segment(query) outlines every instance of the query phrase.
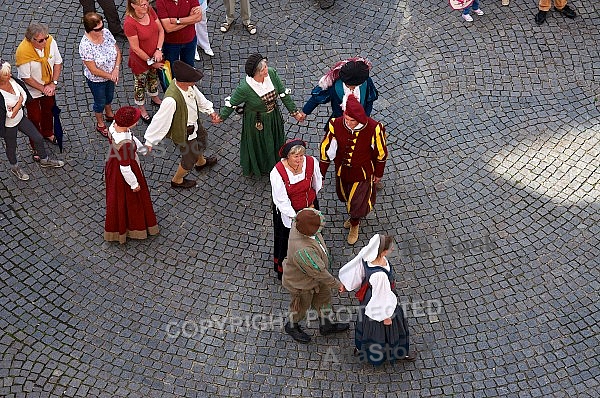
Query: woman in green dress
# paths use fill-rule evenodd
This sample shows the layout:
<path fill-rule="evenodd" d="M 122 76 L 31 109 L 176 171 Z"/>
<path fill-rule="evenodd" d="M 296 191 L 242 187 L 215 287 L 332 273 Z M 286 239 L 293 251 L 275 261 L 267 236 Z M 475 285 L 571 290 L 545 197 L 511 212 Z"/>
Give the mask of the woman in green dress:
<path fill-rule="evenodd" d="M 238 86 L 231 96 L 225 99 L 225 107 L 221 109 L 217 122 L 223 121 L 235 110 L 243 113 L 243 122 L 240 143 L 240 161 L 244 176 L 254 175 L 258 176 L 268 174 L 279 160 L 278 151 L 285 141 L 284 122 L 277 100 L 279 96 L 286 108 L 297 121 L 302 122 L 306 116 L 302 111 L 298 110 L 275 70 L 267 66 L 267 59 L 260 54 L 252 54 L 248 59 L 245 66 L 247 76 Z"/>

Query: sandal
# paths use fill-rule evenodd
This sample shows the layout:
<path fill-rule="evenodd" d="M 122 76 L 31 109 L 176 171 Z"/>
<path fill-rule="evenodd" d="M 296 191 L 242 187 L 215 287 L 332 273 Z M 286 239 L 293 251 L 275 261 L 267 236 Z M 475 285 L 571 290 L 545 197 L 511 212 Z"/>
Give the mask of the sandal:
<path fill-rule="evenodd" d="M 153 100 L 149 101 L 151 102 L 151 106 L 156 107 L 160 107 L 161 104 L 159 103 L 157 103 Z"/>
<path fill-rule="evenodd" d="M 105 115 L 105 121 L 108 123 L 112 123 L 114 120 L 114 115 L 112 116 Z"/>
<path fill-rule="evenodd" d="M 40 156 L 38 154 L 37 150 L 36 150 L 32 148 L 31 147 L 32 157 L 35 162 L 40 162 L 41 160 Z"/>
<path fill-rule="evenodd" d="M 250 24 L 244 26 L 247 31 L 250 35 L 252 35 L 256 34 L 257 30 L 255 25 L 251 23 L 248 23 Z"/>
<path fill-rule="evenodd" d="M 235 20 L 230 23 L 226 22 L 225 22 L 221 24 L 220 31 L 224 33 L 228 32 L 235 23 Z"/>
<path fill-rule="evenodd" d="M 144 115 L 142 115 L 140 116 L 140 120 L 142 120 L 145 124 L 149 125 L 152 120 L 152 116 L 151 116 L 148 114 Z"/>
<path fill-rule="evenodd" d="M 44 137 L 46 140 L 55 145 L 58 145 L 58 142 L 56 136 L 52 136 L 54 137 L 51 139 L 48 137 Z"/>
<path fill-rule="evenodd" d="M 109 132 L 107 127 L 106 125 L 102 126 L 97 125 L 95 130 L 105 137 L 108 137 Z"/>

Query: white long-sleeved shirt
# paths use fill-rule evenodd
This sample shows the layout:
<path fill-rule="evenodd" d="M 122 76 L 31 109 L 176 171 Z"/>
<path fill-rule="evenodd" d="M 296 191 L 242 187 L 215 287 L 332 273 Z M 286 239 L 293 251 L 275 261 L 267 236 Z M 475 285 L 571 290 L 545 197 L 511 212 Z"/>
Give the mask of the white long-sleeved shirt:
<path fill-rule="evenodd" d="M 371 286 L 371 298 L 365 309 L 365 315 L 376 321 L 380 322 L 387 318 L 392 317 L 396 308 L 398 301 L 396 296 L 392 290 L 390 282 L 386 273 L 382 272 L 374 272 L 369 279 Z M 348 291 L 356 290 L 361 286 L 365 277 L 365 272 L 363 264 L 363 259 L 360 254 L 341 268 L 339 272 L 339 278 Z M 390 272 L 390 267 L 387 258 L 385 258 L 385 266 L 379 266 Z M 367 261 L 367 267 L 379 267 L 368 261 Z M 370 248 L 366 247 L 361 253 Z M 377 242 L 380 240 L 377 234 Z"/>
<path fill-rule="evenodd" d="M 144 139 L 146 143 L 152 146 L 158 144 L 166 135 L 171 127 L 173 116 L 176 110 L 176 100 L 170 97 L 165 97 L 162 102 L 160 108 L 154 116 L 144 135 Z M 187 107 L 188 115 L 187 126 L 194 125 L 194 133 L 188 137 L 188 141 L 197 137 L 198 123 L 198 113 L 212 114 L 214 112 L 213 103 L 205 98 L 205 97 L 195 85 L 185 91 L 178 87 L 184 97 Z M 174 80 L 171 84 L 177 84 Z"/>
<path fill-rule="evenodd" d="M 285 184 L 277 168 L 274 168 L 270 173 L 270 179 L 272 191 L 273 202 L 281 213 L 282 222 L 286 228 L 291 228 L 292 219 L 296 216 L 296 212 L 293 208 L 286 189 Z M 286 171 L 291 184 L 297 183 L 303 180 L 306 175 L 306 161 L 314 161 L 314 168 L 313 177 L 311 183 L 312 188 L 318 193 L 322 187 L 323 178 L 322 177 L 317 159 L 311 156 L 304 156 L 301 174 L 295 175 L 286 168 Z"/>
<path fill-rule="evenodd" d="M 118 144 L 124 140 L 133 140 L 138 148 L 142 146 L 142 143 L 132 134 L 130 130 L 123 132 L 117 132 L 114 128 L 114 123 L 109 129 L 114 144 Z M 130 166 L 124 166 L 120 165 L 120 170 L 123 177 L 132 190 L 136 190 L 139 185 L 138 181 Z M 139 158 L 136 152 L 135 159 L 139 166 Z"/>
<path fill-rule="evenodd" d="M 369 277 L 369 282 L 371 285 L 371 291 L 372 295 L 365 309 L 365 315 L 374 320 L 380 322 L 387 318 L 391 318 L 393 315 L 398 303 L 397 297 L 392 290 L 390 282 L 385 272 L 376 272 Z M 390 269 L 387 259 L 385 259 L 386 264 L 383 266 L 389 273 Z M 377 266 L 367 261 L 367 267 L 377 267 Z"/>

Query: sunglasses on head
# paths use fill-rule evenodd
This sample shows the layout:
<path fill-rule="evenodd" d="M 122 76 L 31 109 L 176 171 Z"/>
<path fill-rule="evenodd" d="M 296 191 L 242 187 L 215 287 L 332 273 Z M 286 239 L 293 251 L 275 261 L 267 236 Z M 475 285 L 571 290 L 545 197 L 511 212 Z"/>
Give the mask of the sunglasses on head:
<path fill-rule="evenodd" d="M 99 32 L 103 30 L 104 29 L 104 25 L 102 22 L 102 25 L 100 27 L 96 28 L 92 28 L 92 31 Z"/>
<path fill-rule="evenodd" d="M 34 41 L 36 41 L 38 43 L 42 43 L 48 40 L 49 38 L 48 34 L 46 37 L 39 39 L 34 39 Z"/>

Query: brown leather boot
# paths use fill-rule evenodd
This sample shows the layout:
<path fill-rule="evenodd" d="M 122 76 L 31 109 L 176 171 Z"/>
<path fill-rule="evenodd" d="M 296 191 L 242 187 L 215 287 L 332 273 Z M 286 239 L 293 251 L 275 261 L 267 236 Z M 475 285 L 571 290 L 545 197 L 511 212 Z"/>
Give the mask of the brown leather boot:
<path fill-rule="evenodd" d="M 196 186 L 196 180 L 187 179 L 183 178 L 188 174 L 189 171 L 184 169 L 180 164 L 171 182 L 171 188 L 191 188 Z"/>
<path fill-rule="evenodd" d="M 350 231 L 349 231 L 347 240 L 348 244 L 353 245 L 357 242 L 358 238 L 359 229 L 359 225 L 355 225 L 350 227 Z"/>

